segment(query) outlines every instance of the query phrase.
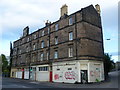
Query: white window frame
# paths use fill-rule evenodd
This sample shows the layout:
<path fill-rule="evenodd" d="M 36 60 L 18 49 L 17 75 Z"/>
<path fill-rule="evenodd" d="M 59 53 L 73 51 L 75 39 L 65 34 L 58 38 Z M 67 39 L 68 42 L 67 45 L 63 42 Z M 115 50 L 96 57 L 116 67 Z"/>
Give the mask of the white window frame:
<path fill-rule="evenodd" d="M 32 55 L 33 59 L 32 57 L 33 61 L 32 59 L 33 63 L 35 60 L 35 55 L 34 54 Z"/>
<path fill-rule="evenodd" d="M 59 44 L 58 43 L 58 37 L 55 37 L 55 45 Z"/>
<path fill-rule="evenodd" d="M 47 61 L 49 58 L 49 53 L 47 51 L 47 56 L 46 54 L 47 57 Z"/>
<path fill-rule="evenodd" d="M 48 35 L 50 32 L 50 28 L 48 26 Z"/>
<path fill-rule="evenodd" d="M 33 45 L 33 50 L 35 50 L 36 49 L 36 45 L 34 43 Z"/>
<path fill-rule="evenodd" d="M 49 40 L 47 40 L 47 45 L 49 48 Z"/>
<path fill-rule="evenodd" d="M 33 37 L 34 37 L 35 40 L 36 38 L 36 34 L 35 33 Z"/>
<path fill-rule="evenodd" d="M 58 51 L 55 51 L 54 54 L 54 59 L 58 59 Z"/>
<path fill-rule="evenodd" d="M 73 57 L 73 48 L 71 47 L 69 47 L 68 51 L 69 57 Z"/>
<path fill-rule="evenodd" d="M 44 29 L 42 32 L 42 36 L 44 36 Z"/>
<path fill-rule="evenodd" d="M 41 48 L 44 48 L 44 41 L 41 41 Z"/>
<path fill-rule="evenodd" d="M 22 50 L 20 48 L 19 53 L 20 55 L 22 51 Z"/>
<path fill-rule="evenodd" d="M 45 67 L 38 67 L 38 71 L 49 71 L 49 67 L 47 66 L 43 66 Z"/>
<path fill-rule="evenodd" d="M 40 55 L 40 61 L 43 61 L 44 55 L 42 52 Z"/>
<path fill-rule="evenodd" d="M 29 47 L 27 45 L 26 47 L 26 52 L 28 52 L 29 51 Z"/>
<path fill-rule="evenodd" d="M 27 39 L 27 42 L 31 41 L 30 40 L 29 36 Z"/>
<path fill-rule="evenodd" d="M 73 18 L 71 16 L 69 19 L 69 25 L 72 25 L 73 23 Z"/>
<path fill-rule="evenodd" d="M 58 30 L 58 26 L 60 25 L 56 24 L 55 25 L 55 30 L 57 31 Z"/>
<path fill-rule="evenodd" d="M 73 40 L 73 32 L 69 32 L 69 40 Z"/>

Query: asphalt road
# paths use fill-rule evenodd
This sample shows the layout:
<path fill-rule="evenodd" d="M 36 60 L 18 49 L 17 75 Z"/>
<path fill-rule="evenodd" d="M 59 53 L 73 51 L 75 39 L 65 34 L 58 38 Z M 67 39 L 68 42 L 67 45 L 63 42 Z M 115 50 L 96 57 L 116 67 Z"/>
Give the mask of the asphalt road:
<path fill-rule="evenodd" d="M 98 83 L 88 84 L 73 84 L 59 83 L 44 82 L 39 82 L 28 80 L 15 79 L 11 78 L 2 78 L 2 88 L 118 88 L 119 85 L 120 87 L 120 83 L 117 82 L 120 81 L 120 78 L 117 77 L 120 77 L 120 71 L 113 71 L 115 72 L 110 72 L 109 75 L 110 77 L 107 81 Z"/>

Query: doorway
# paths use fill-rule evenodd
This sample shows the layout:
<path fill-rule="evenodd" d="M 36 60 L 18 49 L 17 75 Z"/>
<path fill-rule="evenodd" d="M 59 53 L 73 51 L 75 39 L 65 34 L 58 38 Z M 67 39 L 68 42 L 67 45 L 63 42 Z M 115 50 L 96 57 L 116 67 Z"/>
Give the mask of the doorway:
<path fill-rule="evenodd" d="M 81 70 L 81 83 L 86 84 L 84 83 L 88 83 L 88 75 L 87 70 Z"/>

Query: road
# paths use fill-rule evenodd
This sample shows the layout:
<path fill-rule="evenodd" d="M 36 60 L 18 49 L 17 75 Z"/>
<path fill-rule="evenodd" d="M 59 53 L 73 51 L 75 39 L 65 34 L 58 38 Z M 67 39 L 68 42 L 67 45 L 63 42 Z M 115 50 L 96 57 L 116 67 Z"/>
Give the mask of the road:
<path fill-rule="evenodd" d="M 109 80 L 108 80 L 104 82 L 89 84 L 74 84 L 60 83 L 43 82 L 39 82 L 28 80 L 15 79 L 11 78 L 3 78 L 2 81 L 2 88 L 118 88 L 119 85 L 120 87 L 120 83 L 118 83 L 118 79 L 119 79 L 120 82 L 120 78 L 118 78 L 120 76 L 120 71 L 113 71 L 115 72 L 110 72 L 109 75 L 110 76 Z"/>

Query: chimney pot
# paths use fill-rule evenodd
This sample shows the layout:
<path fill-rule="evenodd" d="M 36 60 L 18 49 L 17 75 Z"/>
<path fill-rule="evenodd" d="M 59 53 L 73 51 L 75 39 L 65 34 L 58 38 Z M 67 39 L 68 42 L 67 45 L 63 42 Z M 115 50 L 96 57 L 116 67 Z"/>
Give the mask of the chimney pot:
<path fill-rule="evenodd" d="M 96 7 L 96 11 L 100 14 L 101 13 L 100 6 L 101 5 L 97 4 L 94 6 Z"/>
<path fill-rule="evenodd" d="M 47 26 L 51 24 L 51 23 L 48 19 L 45 24 Z"/>

